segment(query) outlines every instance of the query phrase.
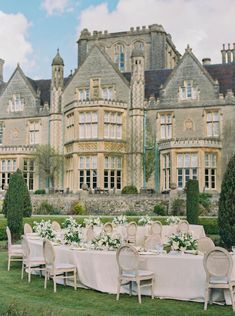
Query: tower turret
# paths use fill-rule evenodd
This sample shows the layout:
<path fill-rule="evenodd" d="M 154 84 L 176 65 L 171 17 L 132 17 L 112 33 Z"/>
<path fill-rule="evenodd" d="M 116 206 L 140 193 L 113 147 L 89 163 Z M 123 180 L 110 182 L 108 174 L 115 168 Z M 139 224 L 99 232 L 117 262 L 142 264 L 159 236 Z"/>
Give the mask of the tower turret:
<path fill-rule="evenodd" d="M 64 74 L 64 62 L 61 56 L 60 57 L 59 49 L 57 49 L 57 53 L 55 57 L 53 58 L 52 65 L 52 88 L 57 88 L 55 89 L 62 88 L 63 90 Z"/>

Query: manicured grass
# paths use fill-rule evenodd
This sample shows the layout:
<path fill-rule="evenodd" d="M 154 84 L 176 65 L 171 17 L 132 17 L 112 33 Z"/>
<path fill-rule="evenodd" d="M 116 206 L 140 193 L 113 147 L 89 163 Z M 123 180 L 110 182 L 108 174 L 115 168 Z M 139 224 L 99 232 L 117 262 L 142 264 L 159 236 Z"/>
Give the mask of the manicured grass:
<path fill-rule="evenodd" d="M 217 316 L 221 316 L 234 315 L 230 306 L 222 306 L 212 305 L 208 307 L 208 311 L 204 312 L 202 303 L 185 302 L 181 301 L 153 299 L 152 301 L 150 297 L 144 297 L 141 305 L 137 303 L 136 296 L 129 297 L 128 295 L 121 295 L 119 303 L 115 299 L 115 295 L 111 295 L 97 292 L 91 290 L 79 289 L 75 291 L 70 287 L 58 286 L 56 295 L 53 292 L 51 280 L 49 283 L 48 289 L 44 290 L 43 285 L 43 279 L 38 276 L 33 276 L 31 284 L 27 283 L 26 278 L 22 281 L 20 277 L 21 269 L 21 263 L 13 263 L 10 272 L 7 272 L 7 255 L 4 250 L 0 254 L 0 315 L 17 316 L 39 316 L 43 315 L 52 316 L 118 316 L 152 316 L 196 316 L 200 315 Z M 14 304 L 19 312 L 5 314 L 10 304 Z"/>

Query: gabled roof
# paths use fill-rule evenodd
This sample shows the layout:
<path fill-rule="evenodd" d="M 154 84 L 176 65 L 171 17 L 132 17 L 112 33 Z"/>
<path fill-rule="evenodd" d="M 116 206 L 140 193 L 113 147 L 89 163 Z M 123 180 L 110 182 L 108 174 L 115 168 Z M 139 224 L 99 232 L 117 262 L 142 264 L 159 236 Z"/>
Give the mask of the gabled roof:
<path fill-rule="evenodd" d="M 225 95 L 227 90 L 230 89 L 235 93 L 235 63 L 231 63 L 229 64 L 216 64 L 204 65 L 205 68 L 214 80 L 218 79 L 219 85 L 219 91 Z"/>
<path fill-rule="evenodd" d="M 79 70 L 84 64 L 91 54 L 93 50 L 97 48 L 99 51 L 104 57 L 107 61 L 113 68 L 115 71 L 128 87 L 130 86 L 129 82 L 125 77 L 123 73 L 122 74 L 116 65 L 115 65 L 109 56 L 105 52 L 98 44 L 94 44 L 88 53 L 84 61 L 80 66 L 80 67 L 76 69 L 76 70 L 73 74 L 69 79 L 71 79 L 66 82 L 66 87 L 72 79 L 77 73 Z"/>

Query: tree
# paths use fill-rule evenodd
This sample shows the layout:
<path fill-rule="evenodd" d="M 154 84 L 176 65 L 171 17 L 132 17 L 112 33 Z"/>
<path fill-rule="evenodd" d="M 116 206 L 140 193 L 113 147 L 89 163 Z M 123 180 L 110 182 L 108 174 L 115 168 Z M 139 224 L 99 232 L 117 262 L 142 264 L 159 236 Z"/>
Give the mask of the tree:
<path fill-rule="evenodd" d="M 32 204 L 30 194 L 26 183 L 24 179 L 23 180 L 22 185 L 20 189 L 20 193 L 22 197 L 23 201 L 23 217 L 30 217 L 32 214 Z M 6 192 L 5 197 L 3 202 L 3 206 L 2 211 L 6 218 L 7 216 L 8 207 L 9 191 L 10 193 L 9 188 Z M 22 172 L 19 170 L 18 168 L 18 172 Z M 22 177 L 23 179 L 23 176 Z"/>
<path fill-rule="evenodd" d="M 15 240 L 19 239 L 22 233 L 23 227 L 23 217 L 24 203 L 25 181 L 20 170 L 18 169 L 15 173 L 11 175 L 8 188 L 7 193 L 5 197 L 5 204 L 7 215 L 7 224 L 12 234 L 12 238 Z"/>
<path fill-rule="evenodd" d="M 225 246 L 230 247 L 235 244 L 235 154 L 231 159 L 228 165 L 223 178 L 219 202 L 218 223 L 220 236 Z"/>
<path fill-rule="evenodd" d="M 36 147 L 36 151 L 34 155 L 36 169 L 37 173 L 41 175 L 47 180 L 48 186 L 54 189 L 55 184 L 55 180 L 62 168 L 63 164 L 63 156 L 59 153 L 52 147 L 50 145 L 46 144 L 47 145 L 39 145 Z"/>
<path fill-rule="evenodd" d="M 194 180 L 190 179 L 187 183 L 186 188 L 186 209 L 187 219 L 190 224 L 198 224 L 199 208 L 199 187 L 198 180 Z"/>

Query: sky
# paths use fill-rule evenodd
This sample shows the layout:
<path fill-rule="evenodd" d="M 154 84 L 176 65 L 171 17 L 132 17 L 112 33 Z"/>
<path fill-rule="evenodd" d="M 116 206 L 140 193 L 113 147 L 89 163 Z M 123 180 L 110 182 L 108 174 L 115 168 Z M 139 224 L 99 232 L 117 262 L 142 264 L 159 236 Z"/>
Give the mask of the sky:
<path fill-rule="evenodd" d="M 235 0 L 0 0 L 0 58 L 5 59 L 4 70 L 4 81 L 7 81 L 12 74 L 18 62 L 26 75 L 34 79 L 46 79 L 51 77 L 51 63 L 58 47 L 65 64 L 65 76 L 77 67 L 77 40 L 82 29 L 87 27 L 90 31 L 97 30 L 108 30 L 109 32 L 126 31 L 131 27 L 155 24 L 162 24 L 167 33 L 170 33 L 178 51 L 183 54 L 188 43 L 199 61 L 205 57 L 210 57 L 213 63 L 221 63 L 221 45 L 235 42 L 234 28 L 235 24 Z"/>

